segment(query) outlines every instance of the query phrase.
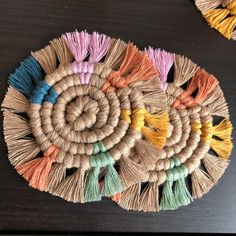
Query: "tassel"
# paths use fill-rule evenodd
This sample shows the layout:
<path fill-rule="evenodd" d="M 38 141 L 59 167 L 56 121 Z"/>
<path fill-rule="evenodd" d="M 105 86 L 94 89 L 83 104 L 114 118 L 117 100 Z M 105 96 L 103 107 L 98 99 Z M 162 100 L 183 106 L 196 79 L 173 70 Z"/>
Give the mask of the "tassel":
<path fill-rule="evenodd" d="M 145 188 L 141 194 L 140 199 L 139 210 L 141 210 L 145 212 L 158 212 L 159 210 L 159 187 L 157 182 L 150 182 Z"/>
<path fill-rule="evenodd" d="M 20 66 L 16 69 L 14 73 L 10 75 L 9 80 L 9 84 L 27 97 L 30 97 L 34 89 L 39 81 L 43 79 L 40 66 L 34 58 L 30 56 L 23 61 Z"/>
<path fill-rule="evenodd" d="M 51 41 L 50 42 L 51 47 L 53 48 L 56 53 L 58 59 L 61 65 L 65 65 L 70 62 L 72 62 L 73 58 L 73 57 L 68 48 L 63 38 L 61 37 L 59 38 L 57 38 Z"/>
<path fill-rule="evenodd" d="M 88 53 L 88 48 L 90 40 L 90 35 L 85 31 L 80 31 L 82 32 L 74 31 L 76 32 L 67 33 L 62 36 L 66 43 L 71 53 L 72 54 L 76 61 L 80 62 L 84 60 L 87 57 Z"/>
<path fill-rule="evenodd" d="M 99 62 L 106 54 L 110 46 L 111 40 L 111 38 L 103 34 L 100 34 L 96 32 L 94 32 L 91 36 L 89 47 L 89 55 L 90 53 L 89 61 L 92 62 Z"/>
<path fill-rule="evenodd" d="M 112 39 L 110 47 L 106 55 L 104 62 L 108 68 L 110 68 L 113 70 L 117 70 L 120 66 L 123 60 L 124 60 L 126 48 L 127 48 L 127 44 L 123 41 L 119 39 Z"/>
<path fill-rule="evenodd" d="M 57 67 L 57 59 L 56 54 L 52 47 L 48 45 L 45 48 L 35 52 L 31 52 L 31 54 L 38 62 L 47 74 L 49 74 L 53 72 Z"/>
<path fill-rule="evenodd" d="M 218 83 L 217 79 L 212 75 L 207 73 L 205 70 L 201 69 L 197 71 L 195 75 L 192 79 L 187 90 L 186 91 L 188 94 L 188 91 L 194 92 L 196 88 L 198 88 L 198 92 L 195 98 L 194 97 L 194 101 L 195 105 L 197 102 L 198 104 L 205 100 L 209 93 L 214 90 Z M 193 91 L 192 89 L 193 87 Z"/>
<path fill-rule="evenodd" d="M 231 153 L 233 146 L 233 145 L 230 138 L 232 131 L 232 126 L 231 122 L 227 119 L 223 119 L 218 125 L 212 127 L 211 130 L 213 136 L 216 136 L 223 140 L 217 140 L 219 139 L 212 138 L 210 142 L 211 147 L 221 158 L 225 159 L 229 157 Z"/>
<path fill-rule="evenodd" d="M 223 93 L 219 85 L 218 85 L 215 90 L 213 90 L 205 100 L 203 103 L 203 105 L 207 107 L 210 113 L 210 114 L 225 117 L 229 117 L 229 113 L 227 104 Z"/>
<path fill-rule="evenodd" d="M 3 125 L 5 139 L 9 146 L 11 143 L 16 141 L 30 134 L 31 134 L 31 129 L 28 121 L 24 118 L 14 113 L 5 110 L 3 114 L 4 118 Z"/>
<path fill-rule="evenodd" d="M 193 198 L 200 198 L 206 193 L 213 187 L 213 183 L 209 177 L 207 173 L 202 170 L 198 168 L 194 170 L 191 175 L 192 189 L 192 194 Z"/>
<path fill-rule="evenodd" d="M 215 28 L 218 26 L 221 21 L 225 19 L 225 17 L 229 14 L 229 10 L 227 9 L 213 9 L 211 10 L 210 10 L 204 13 L 203 15 L 207 22 L 210 26 L 210 27 Z"/>
<path fill-rule="evenodd" d="M 224 159 L 227 159 L 231 154 L 233 146 L 232 141 L 230 139 L 226 139 L 221 141 L 222 140 L 219 140 L 212 138 L 211 143 L 210 142 L 211 147 L 218 155 L 220 157 Z"/>
<path fill-rule="evenodd" d="M 37 158 L 33 160 L 21 165 L 16 168 L 18 173 L 24 177 L 29 183 L 30 187 L 36 188 L 44 192 L 47 188 L 47 182 L 49 173 L 51 169 L 52 165 L 55 161 L 58 150 L 55 146 L 51 146 L 45 153 L 45 156 L 41 158 Z"/>
<path fill-rule="evenodd" d="M 212 129 L 213 135 L 219 137 L 219 138 L 224 140 L 225 139 L 229 139 L 231 135 L 232 131 L 232 127 L 233 128 L 231 123 L 229 119 L 225 119 L 223 120 L 222 120 L 219 124 L 212 127 Z"/>
<path fill-rule="evenodd" d="M 141 81 L 137 81 L 130 84 L 129 87 L 133 88 L 138 89 L 143 93 L 143 101 L 146 107 L 153 106 L 153 107 L 157 107 L 161 110 L 163 111 L 167 111 L 167 101 L 165 92 L 160 88 L 160 80 L 156 79 L 150 79 L 152 80 Z"/>
<path fill-rule="evenodd" d="M 118 202 L 119 206 L 125 209 L 130 210 L 139 210 L 140 195 L 141 189 L 141 183 L 138 183 L 128 188 L 123 192 L 122 192 L 120 201 Z"/>
<path fill-rule="evenodd" d="M 146 126 L 142 127 L 142 133 L 147 141 L 154 145 L 157 148 L 163 148 L 166 142 L 167 137 L 161 132 L 163 131 L 156 130 L 156 131 L 148 127 L 144 127 Z"/>
<path fill-rule="evenodd" d="M 47 186 L 48 189 L 47 190 L 51 193 L 55 192 L 55 191 L 61 182 L 65 179 L 66 175 L 66 169 L 64 165 L 59 163 L 55 163 L 52 167 L 52 168 L 49 174 Z"/>
<path fill-rule="evenodd" d="M 119 71 L 111 72 L 103 86 L 102 90 L 106 92 L 115 91 L 113 90 L 126 87 L 131 83 L 140 80 L 146 80 L 153 79 L 157 77 L 157 72 L 155 68 L 151 62 L 146 55 L 146 54 L 139 52 L 138 48 L 132 44 L 130 42 L 127 47 L 126 54 L 124 59 L 119 69 Z"/>
<path fill-rule="evenodd" d="M 165 152 L 163 149 L 158 149 L 153 145 L 146 141 L 139 139 L 141 140 L 137 140 L 135 146 L 134 145 L 135 150 L 135 154 L 134 154 L 137 159 L 140 160 L 141 164 L 144 168 L 149 170 L 152 169 L 155 164 L 159 159 L 163 159 L 163 154 L 164 156 Z"/>
<path fill-rule="evenodd" d="M 150 47 L 144 51 L 149 55 L 149 57 L 154 63 L 156 66 L 156 68 L 159 72 L 159 76 L 162 83 L 162 89 L 165 90 L 167 89 L 167 84 L 168 86 L 167 79 L 167 78 L 169 71 L 173 64 L 174 60 L 174 55 L 170 53 L 165 51 L 166 50 L 156 49 L 154 51 L 154 49 Z"/>
<path fill-rule="evenodd" d="M 29 139 L 21 139 L 17 140 L 9 145 L 8 146 L 9 161 L 10 161 L 13 166 L 17 167 L 28 161 L 29 161 L 36 157 L 37 155 L 40 151 L 40 149 L 36 141 L 33 139 L 27 138 Z"/>
<path fill-rule="evenodd" d="M 178 208 L 178 207 L 175 201 L 175 197 L 174 194 L 172 190 L 173 182 L 172 180 L 166 180 L 163 186 L 163 188 L 162 195 L 160 203 L 160 210 L 174 210 Z"/>
<path fill-rule="evenodd" d="M 147 125 L 153 128 L 157 129 L 161 132 L 163 136 L 167 136 L 168 130 L 169 120 L 169 116 L 167 112 L 161 112 L 156 114 L 152 114 L 147 112 L 145 115 L 145 121 Z"/>
<path fill-rule="evenodd" d="M 218 181 L 222 176 L 227 168 L 229 164 L 229 161 L 226 159 L 217 158 L 217 157 L 212 155 L 208 153 L 204 156 L 203 161 L 204 167 L 205 167 L 210 177 L 214 184 L 217 184 Z"/>
<path fill-rule="evenodd" d="M 177 55 L 175 56 L 174 67 L 175 67 L 174 74 L 174 84 L 179 87 L 184 84 L 191 79 L 199 68 L 198 66 L 189 59 L 183 56 Z"/>
<path fill-rule="evenodd" d="M 195 3 L 197 7 L 200 11 L 204 13 L 205 12 L 209 10 L 213 9 L 219 6 L 220 4 L 221 6 L 222 0 L 195 0 Z"/>
<path fill-rule="evenodd" d="M 185 182 L 185 178 L 179 178 L 175 183 L 174 190 L 174 194 L 175 202 L 178 207 L 185 206 L 191 203 L 193 199 L 192 198 L 191 194 L 189 192 Z"/>
<path fill-rule="evenodd" d="M 121 180 L 118 174 L 113 165 L 114 164 L 108 164 L 106 167 L 106 172 L 104 178 L 102 191 L 102 196 L 109 196 L 113 195 L 118 192 L 122 192 L 123 190 L 123 188 Z"/>
<path fill-rule="evenodd" d="M 192 107 L 197 104 L 201 104 L 207 97 L 216 87 L 218 83 L 217 79 L 212 75 L 207 73 L 204 69 L 199 69 L 191 80 L 186 90 L 179 96 L 177 98 L 173 105 L 173 106 L 178 108 L 180 102 L 186 106 L 188 107 Z M 193 92 L 198 89 L 197 96 L 196 94 L 195 98 L 189 97 Z"/>
<path fill-rule="evenodd" d="M 86 202 L 97 201 L 101 200 L 101 194 L 100 192 L 98 180 L 100 171 L 100 167 L 94 167 L 90 170 L 89 170 L 87 174 L 85 179 L 84 196 L 84 201 Z"/>
<path fill-rule="evenodd" d="M 224 20 L 216 26 L 215 27 L 219 32 L 220 33 L 228 39 L 230 39 L 232 35 L 234 29 L 236 25 L 236 16 L 231 16 Z"/>
<path fill-rule="evenodd" d="M 122 158 L 120 160 L 120 164 L 119 171 L 120 177 L 124 186 L 127 187 L 128 187 L 144 180 L 147 173 L 141 166 L 133 161 L 128 157 L 124 156 L 122 156 Z"/>
<path fill-rule="evenodd" d="M 7 92 L 2 103 L 2 110 L 5 110 L 5 108 L 10 109 L 14 112 L 19 113 L 27 112 L 29 108 L 29 104 L 30 104 L 26 97 L 21 93 L 19 91 L 12 87 L 9 87 Z"/>
<path fill-rule="evenodd" d="M 59 196 L 63 198 L 68 201 L 74 202 L 75 203 L 79 202 L 83 203 L 84 201 L 84 188 L 83 184 L 84 180 L 84 171 L 80 168 L 81 169 L 77 169 L 73 174 L 69 176 L 60 184 L 58 186 L 55 191 L 52 191 L 51 193 L 57 196 Z"/>

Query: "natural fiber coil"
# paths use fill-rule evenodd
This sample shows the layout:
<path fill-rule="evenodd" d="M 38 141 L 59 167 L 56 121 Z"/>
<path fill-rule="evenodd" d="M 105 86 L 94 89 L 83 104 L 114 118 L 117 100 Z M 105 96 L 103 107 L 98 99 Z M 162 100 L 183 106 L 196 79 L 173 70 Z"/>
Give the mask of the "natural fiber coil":
<path fill-rule="evenodd" d="M 146 52 L 152 60 L 160 74 L 161 87 L 165 91 L 167 96 L 168 110 L 170 123 L 168 131 L 168 137 L 164 146 L 162 149 L 156 150 L 141 148 L 143 140 L 139 140 L 140 145 L 135 147 L 131 157 L 134 161 L 142 166 L 148 171 L 148 175 L 142 181 L 131 186 L 124 191 L 112 197 L 121 207 L 127 209 L 147 211 L 174 210 L 182 206 L 188 205 L 195 198 L 200 198 L 212 188 L 218 181 L 223 174 L 229 163 L 228 158 L 231 153 L 232 147 L 231 137 L 232 125 L 229 119 L 229 115 L 227 105 L 222 91 L 216 78 L 184 56 L 176 55 L 159 49 L 147 48 Z M 142 155 L 150 156 L 150 150 L 157 155 L 156 161 L 145 161 Z"/>
<path fill-rule="evenodd" d="M 144 52 L 139 51 L 137 47 L 131 43 L 127 44 L 119 39 L 113 39 L 105 35 L 94 32 L 91 36 L 86 31 L 67 33 L 59 38 L 52 40 L 48 46 L 36 52 L 32 52 L 30 57 L 24 60 L 9 79 L 9 88 L 2 105 L 4 117 L 4 132 L 9 154 L 9 159 L 20 175 L 26 179 L 31 187 L 59 196 L 69 201 L 78 202 L 98 201 L 103 196 L 110 196 L 125 189 L 129 185 L 139 182 L 146 174 L 146 170 L 129 159 L 130 153 L 140 139 L 145 139 L 144 143 L 150 142 L 156 147 L 160 148 L 164 146 L 167 136 L 168 118 L 166 96 L 160 88 L 160 82 L 156 79 L 158 72 L 154 65 Z M 117 173 L 117 160 L 120 166 L 121 174 Z M 129 175 L 131 168 L 135 171 Z"/>

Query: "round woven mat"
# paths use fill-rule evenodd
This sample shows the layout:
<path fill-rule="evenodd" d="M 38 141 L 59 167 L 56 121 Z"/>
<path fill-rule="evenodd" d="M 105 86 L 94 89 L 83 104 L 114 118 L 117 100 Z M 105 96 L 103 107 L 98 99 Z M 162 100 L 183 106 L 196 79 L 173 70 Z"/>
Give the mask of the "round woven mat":
<path fill-rule="evenodd" d="M 225 98 L 216 78 L 198 66 L 186 57 L 151 48 L 141 51 L 132 43 L 127 44 L 119 39 L 114 39 L 102 34 L 74 31 L 51 41 L 49 45 L 26 58 L 9 78 L 9 87 L 2 104 L 4 133 L 8 149 L 9 160 L 19 173 L 28 181 L 30 186 L 41 191 L 45 191 L 73 202 L 87 202 L 100 200 L 105 195 L 126 209 L 153 211 L 173 209 L 189 204 L 195 198 L 199 198 L 213 187 L 223 174 L 229 163 L 228 158 L 232 149 L 231 135 L 232 127 Z"/>
<path fill-rule="evenodd" d="M 215 29 L 222 35 L 226 38 L 229 39 L 236 40 L 236 0 L 195 0 L 195 4 L 198 9 L 209 25 L 210 27 Z"/>

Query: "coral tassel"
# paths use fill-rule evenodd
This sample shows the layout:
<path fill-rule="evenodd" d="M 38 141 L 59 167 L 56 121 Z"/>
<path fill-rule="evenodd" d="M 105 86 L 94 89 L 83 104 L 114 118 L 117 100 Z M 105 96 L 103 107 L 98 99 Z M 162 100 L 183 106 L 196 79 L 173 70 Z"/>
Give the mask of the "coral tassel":
<path fill-rule="evenodd" d="M 36 188 L 44 192 L 47 188 L 47 182 L 50 170 L 51 170 L 52 165 L 55 161 L 58 150 L 55 146 L 51 146 L 45 153 L 44 157 L 41 158 L 37 158 L 24 164 L 23 164 L 16 168 L 19 174 L 23 176 L 28 182 L 29 180 L 29 185 L 34 188 Z"/>

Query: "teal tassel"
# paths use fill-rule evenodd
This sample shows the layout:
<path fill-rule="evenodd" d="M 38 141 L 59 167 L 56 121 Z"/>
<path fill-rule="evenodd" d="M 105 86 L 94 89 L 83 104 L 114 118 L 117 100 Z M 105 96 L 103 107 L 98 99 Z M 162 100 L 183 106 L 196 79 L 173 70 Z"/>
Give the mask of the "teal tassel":
<path fill-rule="evenodd" d="M 163 210 L 174 210 L 178 208 L 175 201 L 175 197 L 172 190 L 173 181 L 172 180 L 168 180 L 164 183 L 163 187 L 162 196 L 160 204 L 160 209 Z"/>
<path fill-rule="evenodd" d="M 104 177 L 104 181 L 102 191 L 102 195 L 105 196 L 110 196 L 123 191 L 123 188 L 121 180 L 118 174 L 113 165 L 114 164 L 110 164 L 106 167 L 107 169 Z"/>
<path fill-rule="evenodd" d="M 174 189 L 174 196 L 176 204 L 178 207 L 185 206 L 191 203 L 192 199 L 193 201 L 191 194 L 189 192 L 185 182 L 185 178 L 181 178 L 176 181 Z"/>
<path fill-rule="evenodd" d="M 100 171 L 100 167 L 93 167 L 86 176 L 85 180 L 84 193 L 84 201 L 87 202 L 97 201 L 101 200 L 101 196 L 99 186 L 99 181 L 98 179 Z"/>
<path fill-rule="evenodd" d="M 20 66 L 16 69 L 14 73 L 10 75 L 9 80 L 9 84 L 27 97 L 31 96 L 34 89 L 38 83 L 39 81 L 43 80 L 43 76 L 41 70 L 41 68 L 37 61 L 31 56 L 30 56 L 22 62 Z"/>

